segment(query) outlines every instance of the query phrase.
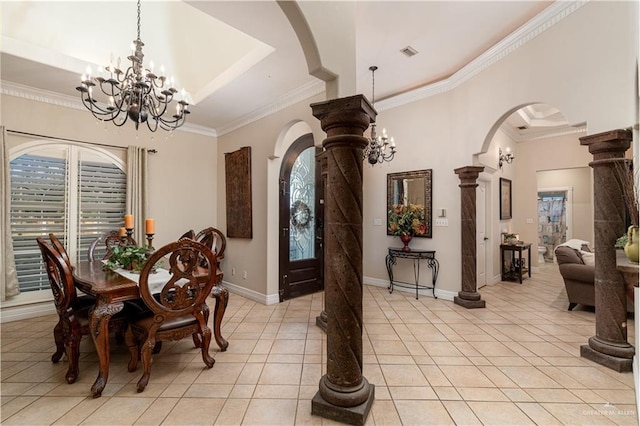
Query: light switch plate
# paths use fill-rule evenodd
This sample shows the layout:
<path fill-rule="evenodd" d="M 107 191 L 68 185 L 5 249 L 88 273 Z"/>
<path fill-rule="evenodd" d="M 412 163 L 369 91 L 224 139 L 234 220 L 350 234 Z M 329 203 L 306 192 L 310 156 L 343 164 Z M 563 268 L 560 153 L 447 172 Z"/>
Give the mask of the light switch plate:
<path fill-rule="evenodd" d="M 373 225 L 376 226 L 382 226 L 382 219 L 378 218 L 375 218 L 373 221 Z"/>
<path fill-rule="evenodd" d="M 441 227 L 445 227 L 448 226 L 448 219 L 444 218 L 436 218 L 435 221 L 435 226 Z"/>

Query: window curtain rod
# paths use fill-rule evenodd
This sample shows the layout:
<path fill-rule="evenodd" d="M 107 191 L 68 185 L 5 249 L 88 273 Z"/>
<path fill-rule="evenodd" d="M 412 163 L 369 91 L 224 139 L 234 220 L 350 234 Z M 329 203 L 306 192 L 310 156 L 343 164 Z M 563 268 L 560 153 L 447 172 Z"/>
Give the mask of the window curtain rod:
<path fill-rule="evenodd" d="M 114 145 L 84 141 L 66 138 L 57 137 L 37 134 L 7 129 L 6 132 L 18 135 L 28 136 L 47 139 L 51 140 L 55 140 L 71 142 L 86 144 L 97 146 L 127 150 L 127 147 L 118 146 Z M 147 149 L 147 152 L 153 154 L 157 153 L 158 151 L 154 149 Z"/>

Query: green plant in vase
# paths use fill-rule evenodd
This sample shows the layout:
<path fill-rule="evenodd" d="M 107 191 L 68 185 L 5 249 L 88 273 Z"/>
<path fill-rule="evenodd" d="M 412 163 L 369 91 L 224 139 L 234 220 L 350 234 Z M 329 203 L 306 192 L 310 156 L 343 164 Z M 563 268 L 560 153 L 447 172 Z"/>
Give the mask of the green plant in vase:
<path fill-rule="evenodd" d="M 141 271 L 147 259 L 148 248 L 134 245 L 129 245 L 125 246 L 117 246 L 113 247 L 111 254 L 105 263 L 105 267 L 113 270 L 121 268 L 127 270 L 137 272 Z"/>

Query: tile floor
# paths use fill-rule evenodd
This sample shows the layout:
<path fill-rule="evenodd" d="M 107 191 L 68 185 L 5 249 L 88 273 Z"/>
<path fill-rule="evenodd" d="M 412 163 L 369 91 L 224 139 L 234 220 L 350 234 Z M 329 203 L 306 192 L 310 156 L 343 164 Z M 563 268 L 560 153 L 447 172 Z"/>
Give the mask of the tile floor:
<path fill-rule="evenodd" d="M 376 398 L 366 424 L 373 425 L 530 425 L 638 425 L 632 373 L 618 373 L 579 357 L 579 346 L 595 333 L 593 311 L 568 312 L 566 295 L 556 265 L 548 264 L 522 284 L 502 283 L 480 289 L 488 308 L 469 311 L 448 301 L 422 297 L 417 301 L 410 293 L 395 292 L 391 295 L 383 288 L 365 286 L 364 301 L 365 329 L 363 339 L 365 377 L 375 385 Z M 167 343 L 155 358 L 149 385 L 141 395 L 134 391 L 140 372 L 127 373 L 128 354 L 124 346 L 113 344 L 109 382 L 101 398 L 92 399 L 88 392 L 98 372 L 91 339 L 83 338 L 80 380 L 70 386 L 64 380 L 67 363 L 52 364 L 54 315 L 1 325 L 1 423 L 5 425 L 110 425 L 169 425 L 180 424 L 253 425 L 336 424 L 310 414 L 310 399 L 316 394 L 325 363 L 326 340 L 315 324 L 315 317 L 323 307 L 322 292 L 276 305 L 265 306 L 232 294 L 222 330 L 230 343 L 229 351 L 222 353 L 213 343 L 211 352 L 217 361 L 212 369 L 206 369 L 190 339 Z M 633 337 L 633 321 L 629 321 L 629 339 Z"/>

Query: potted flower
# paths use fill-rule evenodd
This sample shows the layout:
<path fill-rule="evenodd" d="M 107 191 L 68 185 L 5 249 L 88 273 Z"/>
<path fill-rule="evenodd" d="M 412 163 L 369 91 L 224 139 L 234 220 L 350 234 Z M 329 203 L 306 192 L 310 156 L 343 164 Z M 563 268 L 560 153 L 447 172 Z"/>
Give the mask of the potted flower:
<path fill-rule="evenodd" d="M 403 250 L 408 251 L 409 249 L 408 244 L 414 235 L 422 235 L 426 233 L 425 215 L 424 206 L 416 204 L 394 204 L 388 214 L 388 229 L 391 234 L 400 237 L 404 244 Z"/>

